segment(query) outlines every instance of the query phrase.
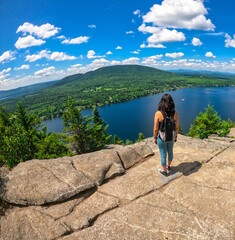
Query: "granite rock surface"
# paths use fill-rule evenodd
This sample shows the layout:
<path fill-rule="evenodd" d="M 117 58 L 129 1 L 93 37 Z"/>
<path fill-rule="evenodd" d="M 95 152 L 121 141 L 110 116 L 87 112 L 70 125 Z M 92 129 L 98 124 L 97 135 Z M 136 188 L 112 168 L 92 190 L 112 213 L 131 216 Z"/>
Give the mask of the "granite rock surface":
<path fill-rule="evenodd" d="M 166 239 L 170 240 L 195 239 L 204 239 L 233 240 L 235 235 L 234 221 L 235 217 L 235 132 L 233 128 L 228 138 L 221 138 L 213 135 L 209 139 L 201 140 L 180 135 L 174 146 L 174 158 L 172 164 L 172 170 L 166 178 L 157 171 L 160 166 L 160 154 L 152 138 L 146 139 L 140 143 L 127 146 L 112 146 L 105 150 L 78 156 L 47 160 L 34 160 L 19 164 L 9 173 L 5 171 L 1 181 L 1 197 L 8 202 L 8 206 L 0 216 L 1 232 L 0 239 L 9 240 L 31 239 L 90 240 L 144 240 Z"/>

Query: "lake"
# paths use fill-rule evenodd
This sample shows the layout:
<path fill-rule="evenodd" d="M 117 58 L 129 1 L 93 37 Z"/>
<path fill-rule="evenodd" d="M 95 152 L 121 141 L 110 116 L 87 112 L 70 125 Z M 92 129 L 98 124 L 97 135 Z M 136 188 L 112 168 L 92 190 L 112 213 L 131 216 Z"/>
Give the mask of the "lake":
<path fill-rule="evenodd" d="M 211 103 L 224 121 L 229 118 L 233 121 L 235 121 L 235 87 L 200 87 L 198 88 L 186 88 L 153 95 L 122 103 L 108 105 L 98 108 L 99 112 L 101 116 L 109 126 L 108 133 L 113 135 L 116 134 L 125 141 L 126 139 L 135 140 L 138 138 L 138 133 L 143 133 L 145 137 L 152 137 L 154 116 L 157 110 L 157 106 L 163 94 L 168 93 L 173 97 L 179 117 L 179 123 L 181 124 L 184 134 L 188 133 L 190 126 L 201 111 L 202 111 Z M 49 130 L 57 133 L 63 131 L 63 122 L 61 118 L 57 118 L 55 119 L 43 121 Z M 92 109 L 82 110 L 83 116 L 87 115 L 92 116 Z"/>

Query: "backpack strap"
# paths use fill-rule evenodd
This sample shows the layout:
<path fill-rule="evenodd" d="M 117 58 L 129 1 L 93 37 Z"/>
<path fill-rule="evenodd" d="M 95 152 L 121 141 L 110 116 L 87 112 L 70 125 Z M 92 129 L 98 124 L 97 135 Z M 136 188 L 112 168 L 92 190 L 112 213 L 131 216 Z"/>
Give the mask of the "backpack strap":
<path fill-rule="evenodd" d="M 165 112 L 161 111 L 160 111 L 165 119 L 166 115 Z"/>

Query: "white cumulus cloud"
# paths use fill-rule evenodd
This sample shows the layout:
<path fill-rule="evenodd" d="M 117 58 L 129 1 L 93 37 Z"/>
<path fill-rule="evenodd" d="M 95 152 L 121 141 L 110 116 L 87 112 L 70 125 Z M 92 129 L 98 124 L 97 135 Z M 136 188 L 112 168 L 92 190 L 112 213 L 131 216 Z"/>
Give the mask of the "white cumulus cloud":
<path fill-rule="evenodd" d="M 142 63 L 144 64 L 153 65 L 151 64 L 156 64 L 156 60 L 158 60 L 162 58 L 164 56 L 161 54 L 157 55 L 155 55 L 141 59 L 143 60 Z"/>
<path fill-rule="evenodd" d="M 154 33 L 153 34 L 153 35 L 148 38 L 147 41 L 151 44 L 156 44 L 169 42 L 184 41 L 186 40 L 185 35 L 181 32 L 179 32 L 175 30 L 163 29 L 159 29 L 158 32 Z"/>
<path fill-rule="evenodd" d="M 138 9 L 134 11 L 133 14 L 135 15 L 139 15 L 140 14 L 140 10 Z"/>
<path fill-rule="evenodd" d="M 11 68 L 6 68 L 8 69 L 2 69 L 4 70 L 0 71 L 0 76 L 2 76 L 7 73 L 11 71 Z"/>
<path fill-rule="evenodd" d="M 99 59 L 92 60 L 94 61 L 92 63 L 98 64 L 102 64 L 110 62 L 109 61 L 103 58 Z"/>
<path fill-rule="evenodd" d="M 87 43 L 90 37 L 86 36 L 81 36 L 76 38 L 70 39 L 66 39 L 61 42 L 64 44 L 76 44 Z"/>
<path fill-rule="evenodd" d="M 201 46 L 203 43 L 199 40 L 201 39 L 199 39 L 195 37 L 194 37 L 192 41 L 192 45 L 197 46 Z"/>
<path fill-rule="evenodd" d="M 16 70 L 29 69 L 30 67 L 30 65 L 23 65 L 19 67 L 15 67 L 14 70 Z"/>
<path fill-rule="evenodd" d="M 101 56 L 97 56 L 94 50 L 89 50 L 87 53 L 87 58 L 91 59 L 92 58 L 100 58 L 105 57 L 105 55 Z"/>
<path fill-rule="evenodd" d="M 132 51 L 129 53 L 135 54 L 139 54 L 139 51 Z"/>
<path fill-rule="evenodd" d="M 80 70 L 83 72 L 85 72 L 97 69 L 101 67 L 107 66 L 109 65 L 109 61 L 103 58 L 99 59 L 96 59 L 92 61 L 93 62 L 87 65 L 82 69 Z"/>
<path fill-rule="evenodd" d="M 138 64 L 140 60 L 140 59 L 135 57 L 131 57 L 131 58 L 123 60 L 122 63 L 123 64 Z"/>
<path fill-rule="evenodd" d="M 80 71 L 80 66 L 81 68 L 82 64 L 73 64 L 75 65 L 71 65 L 70 68 L 67 69 L 67 72 L 70 72 L 75 73 Z"/>
<path fill-rule="evenodd" d="M 52 74 L 54 71 L 55 73 L 55 67 L 54 66 L 50 66 L 52 67 L 45 68 L 41 70 L 39 70 L 34 73 L 34 75 L 41 75 L 46 76 Z"/>
<path fill-rule="evenodd" d="M 113 65 L 120 65 L 122 63 L 120 61 L 112 60 L 110 64 Z"/>
<path fill-rule="evenodd" d="M 166 53 L 165 55 L 166 57 L 175 58 L 180 58 L 184 56 L 184 53 L 180 52 L 176 53 L 176 52 L 172 53 Z"/>
<path fill-rule="evenodd" d="M 45 38 L 49 38 L 57 34 L 60 30 L 60 28 L 56 27 L 55 26 L 48 23 L 44 24 L 40 26 L 34 25 L 30 23 L 26 22 L 24 24 L 19 26 L 16 32 L 17 34 L 18 32 L 29 33 L 30 35 L 34 35 L 40 38 L 47 39 Z"/>
<path fill-rule="evenodd" d="M 119 50 L 123 48 L 121 46 L 117 46 L 115 49 Z"/>
<path fill-rule="evenodd" d="M 206 57 L 211 58 L 216 58 L 216 56 L 214 56 L 212 52 L 207 52 L 205 55 Z"/>
<path fill-rule="evenodd" d="M 144 23 L 151 23 L 156 26 L 162 27 L 175 28 L 192 29 L 209 31 L 213 31 L 215 27 L 212 23 L 210 19 L 206 19 L 205 15 L 209 14 L 204 6 L 202 0 L 163 0 L 161 4 L 154 4 L 153 6 L 147 14 L 143 16 Z"/>
<path fill-rule="evenodd" d="M 143 59 L 152 59 L 157 60 L 155 59 L 160 59 L 164 56 L 161 54 L 157 55 L 154 55 Z"/>
<path fill-rule="evenodd" d="M 52 60 L 59 61 L 70 60 L 74 60 L 77 58 L 74 56 L 70 56 L 66 54 L 63 52 L 54 52 L 50 55 L 49 59 Z"/>
<path fill-rule="evenodd" d="M 226 42 L 225 47 L 231 47 L 235 48 L 235 34 L 233 35 L 233 39 L 230 35 L 226 34 L 225 37 L 226 37 L 225 44 Z"/>
<path fill-rule="evenodd" d="M 96 28 L 96 25 L 92 24 L 93 25 L 88 25 L 89 28 Z"/>
<path fill-rule="evenodd" d="M 106 54 L 106 55 L 110 55 L 114 53 L 110 52 L 112 51 L 108 51 Z"/>
<path fill-rule="evenodd" d="M 28 37 L 19 37 L 16 43 L 15 42 L 15 46 L 17 49 L 21 49 L 33 46 L 39 46 L 45 43 L 45 41 L 41 39 L 34 39 L 36 38 L 30 35 L 26 36 Z"/>
<path fill-rule="evenodd" d="M 46 50 L 43 50 L 41 51 L 37 54 L 27 55 L 26 58 L 25 62 L 26 61 L 33 62 L 40 59 L 45 58 L 47 58 L 48 59 L 51 52 Z"/>
<path fill-rule="evenodd" d="M 134 32 L 132 31 L 127 31 L 126 34 L 134 34 Z"/>
<path fill-rule="evenodd" d="M 141 46 L 140 44 L 140 48 L 167 48 L 163 45 L 161 44 L 157 44 L 149 43 L 147 46 L 144 42 Z"/>
<path fill-rule="evenodd" d="M 74 56 L 70 56 L 63 52 L 52 52 L 47 50 L 43 50 L 37 54 L 29 55 L 26 56 L 26 60 L 25 61 L 33 62 L 40 59 L 45 58 L 48 60 L 61 61 L 67 60 L 71 60 L 78 59 Z"/>
<path fill-rule="evenodd" d="M 6 51 L 1 55 L 0 56 L 0 62 L 5 63 L 3 62 L 10 61 L 16 59 L 14 56 L 15 53 L 13 51 L 9 50 L 10 51 Z"/>
<path fill-rule="evenodd" d="M 159 28 L 154 26 L 146 26 L 146 24 L 144 23 L 140 26 L 139 26 L 138 30 L 141 32 L 146 33 L 144 34 L 149 33 L 155 33 L 159 31 Z"/>
<path fill-rule="evenodd" d="M 63 35 L 56 37 L 56 39 L 65 39 L 67 38 Z"/>

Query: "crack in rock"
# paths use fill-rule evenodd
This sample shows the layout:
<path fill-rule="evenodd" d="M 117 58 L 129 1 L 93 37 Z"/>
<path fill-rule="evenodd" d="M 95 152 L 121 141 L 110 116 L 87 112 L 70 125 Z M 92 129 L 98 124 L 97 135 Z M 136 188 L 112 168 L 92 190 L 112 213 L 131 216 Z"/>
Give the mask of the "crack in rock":
<path fill-rule="evenodd" d="M 54 172 L 44 166 L 38 163 L 36 163 L 38 166 L 46 170 L 52 174 L 57 180 L 65 184 L 70 188 L 74 188 L 71 186 L 67 183 L 62 180 L 53 173 Z"/>

